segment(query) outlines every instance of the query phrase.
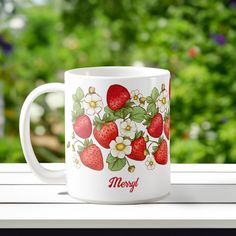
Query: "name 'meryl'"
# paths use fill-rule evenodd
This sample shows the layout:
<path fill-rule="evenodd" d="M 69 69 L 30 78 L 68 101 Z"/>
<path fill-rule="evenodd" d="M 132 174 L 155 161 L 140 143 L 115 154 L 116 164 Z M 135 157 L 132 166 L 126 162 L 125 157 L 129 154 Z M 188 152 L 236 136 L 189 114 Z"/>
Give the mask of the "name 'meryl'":
<path fill-rule="evenodd" d="M 138 177 L 135 181 L 125 181 L 121 178 L 123 177 L 112 177 L 109 181 L 108 187 L 111 188 L 130 188 L 130 192 L 133 192 L 135 187 L 138 187 L 138 183 L 139 179 Z"/>

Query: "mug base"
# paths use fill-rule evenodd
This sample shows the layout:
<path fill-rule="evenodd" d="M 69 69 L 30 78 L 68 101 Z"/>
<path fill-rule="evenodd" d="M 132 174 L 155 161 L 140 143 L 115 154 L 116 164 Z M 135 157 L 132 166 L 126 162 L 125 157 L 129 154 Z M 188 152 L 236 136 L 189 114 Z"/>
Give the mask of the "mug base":
<path fill-rule="evenodd" d="M 76 196 L 74 196 L 70 194 L 68 195 L 71 197 L 84 203 L 92 204 L 109 205 L 125 205 L 142 204 L 147 204 L 154 203 L 163 199 L 169 195 L 171 193 L 169 192 L 166 193 L 160 196 L 155 198 L 151 198 L 139 200 L 131 201 L 133 200 L 123 201 L 98 201 L 90 199 L 83 199 Z"/>

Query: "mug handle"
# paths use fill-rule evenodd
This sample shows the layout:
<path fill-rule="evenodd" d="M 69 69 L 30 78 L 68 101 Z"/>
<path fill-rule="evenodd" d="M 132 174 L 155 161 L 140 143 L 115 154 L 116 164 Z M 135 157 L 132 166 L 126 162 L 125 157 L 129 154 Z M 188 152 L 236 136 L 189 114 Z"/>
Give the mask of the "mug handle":
<path fill-rule="evenodd" d="M 62 83 L 51 83 L 43 85 L 42 85 L 33 90 L 27 97 L 25 100 L 21 110 L 20 116 L 19 127 L 20 139 L 24 155 L 27 162 L 31 168 L 34 173 L 41 179 L 45 182 L 50 183 L 65 183 L 65 170 L 51 170 L 44 167 L 39 163 L 37 159 L 33 150 L 30 138 L 30 109 L 31 105 L 36 98 L 40 95 L 50 92 L 65 91 L 65 85 Z"/>

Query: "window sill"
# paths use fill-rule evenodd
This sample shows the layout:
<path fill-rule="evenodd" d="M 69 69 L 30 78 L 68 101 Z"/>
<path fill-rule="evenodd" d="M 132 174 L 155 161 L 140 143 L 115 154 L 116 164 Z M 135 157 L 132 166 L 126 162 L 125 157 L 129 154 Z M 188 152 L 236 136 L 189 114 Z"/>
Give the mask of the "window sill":
<path fill-rule="evenodd" d="M 69 197 L 66 193 L 66 186 L 62 184 L 53 185 L 45 184 L 32 174 L 29 168 L 26 164 L 0 164 L 0 228 L 106 228 L 188 228 L 193 227 L 206 228 L 231 228 L 236 226 L 236 165 L 207 164 L 173 164 L 171 173 L 172 185 L 171 194 L 161 201 L 148 204 L 115 206 L 117 205 L 97 205 L 81 203 Z M 64 164 L 46 164 L 53 168 L 57 169 L 61 168 Z"/>

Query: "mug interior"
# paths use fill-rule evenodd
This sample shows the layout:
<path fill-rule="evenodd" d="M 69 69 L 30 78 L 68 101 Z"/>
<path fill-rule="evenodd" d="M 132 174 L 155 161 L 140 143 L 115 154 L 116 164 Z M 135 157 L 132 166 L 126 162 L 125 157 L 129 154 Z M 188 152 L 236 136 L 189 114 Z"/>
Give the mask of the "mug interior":
<path fill-rule="evenodd" d="M 92 77 L 109 78 L 134 78 L 147 77 L 151 77 L 168 76 L 169 78 L 170 73 L 168 70 L 155 68 L 145 67 L 122 66 L 121 66 L 107 66 L 103 67 L 95 67 L 79 68 L 66 71 L 66 74 L 69 75 Z"/>

